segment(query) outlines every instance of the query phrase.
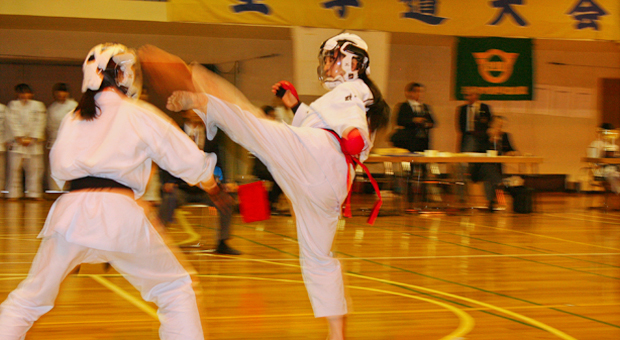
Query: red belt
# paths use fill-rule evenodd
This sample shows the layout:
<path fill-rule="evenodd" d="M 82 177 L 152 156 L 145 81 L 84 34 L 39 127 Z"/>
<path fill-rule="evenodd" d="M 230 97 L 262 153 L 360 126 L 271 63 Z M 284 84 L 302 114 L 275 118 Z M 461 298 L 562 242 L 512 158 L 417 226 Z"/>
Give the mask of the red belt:
<path fill-rule="evenodd" d="M 350 171 L 350 166 L 353 165 L 353 166 L 358 165 L 363 169 L 365 173 L 368 177 L 374 189 L 377 194 L 378 198 L 371 211 L 371 213 L 367 221 L 371 226 L 375 222 L 382 204 L 382 200 L 379 188 L 377 183 L 374 179 L 370 173 L 368 169 L 358 158 L 351 155 L 343 152 L 346 160 L 347 166 L 347 190 L 348 194 L 344 204 L 344 211 L 343 213 L 344 217 L 352 217 L 350 204 L 352 189 L 352 183 Z M 342 146 L 343 141 L 340 137 L 335 131 L 327 129 L 323 129 L 326 131 L 331 133 L 339 142 L 341 144 L 341 149 L 345 149 Z"/>

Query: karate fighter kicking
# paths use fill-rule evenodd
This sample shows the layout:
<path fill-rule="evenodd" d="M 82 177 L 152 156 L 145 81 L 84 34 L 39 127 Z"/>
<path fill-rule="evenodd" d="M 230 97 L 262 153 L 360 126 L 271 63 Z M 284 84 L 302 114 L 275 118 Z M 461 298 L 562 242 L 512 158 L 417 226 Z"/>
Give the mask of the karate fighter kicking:
<path fill-rule="evenodd" d="M 367 159 L 376 131 L 388 125 L 389 109 L 376 85 L 369 78 L 369 60 L 367 44 L 356 34 L 343 33 L 326 40 L 319 50 L 319 77 L 325 87 L 330 91 L 309 105 L 301 103 L 293 86 L 287 82 L 281 82 L 273 86 L 274 94 L 284 88 L 283 102 L 295 112 L 292 126 L 260 118 L 258 112 L 237 90 L 197 64 L 191 65 L 189 71 L 179 58 L 151 46 L 140 49 L 146 72 L 155 83 L 162 85 L 177 84 L 177 89 L 168 100 L 167 108 L 176 111 L 194 109 L 206 124 L 208 138 L 212 139 L 220 127 L 230 138 L 250 151 L 264 163 L 291 202 L 295 213 L 300 250 L 300 260 L 305 283 L 315 316 L 327 318 L 329 327 L 328 339 L 344 339 L 346 304 L 340 262 L 332 256 L 331 249 L 343 203 L 347 197 L 355 173 L 349 157 L 353 155 L 361 161 Z M 161 91 L 171 91 L 170 85 Z"/>

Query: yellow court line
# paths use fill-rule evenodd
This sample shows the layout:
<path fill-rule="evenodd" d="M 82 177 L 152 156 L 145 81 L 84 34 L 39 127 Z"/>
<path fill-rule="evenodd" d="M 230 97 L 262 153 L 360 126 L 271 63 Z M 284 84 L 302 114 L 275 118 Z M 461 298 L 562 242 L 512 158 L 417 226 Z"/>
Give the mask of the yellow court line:
<path fill-rule="evenodd" d="M 0 253 L 0 255 L 12 255 L 10 256 L 19 255 L 36 255 L 36 253 Z"/>
<path fill-rule="evenodd" d="M 554 328 L 528 317 L 510 311 L 506 309 L 472 299 L 432 289 L 400 282 L 382 279 L 366 276 L 350 273 L 343 273 L 346 275 L 358 278 L 394 285 L 399 285 L 440 295 L 447 296 L 452 298 L 461 300 L 488 308 L 509 315 L 545 330 L 550 333 L 555 335 L 562 339 L 569 340 L 576 340 L 576 339 Z M 301 267 L 298 265 L 284 264 L 256 259 L 252 259 L 253 261 L 267 263 L 278 265 Z"/>
<path fill-rule="evenodd" d="M 34 241 L 39 242 L 42 240 L 38 239 L 33 239 L 29 237 L 28 238 L 10 237 L 1 237 L 0 235 L 0 240 L 9 240 L 26 241 L 30 242 Z"/>
<path fill-rule="evenodd" d="M 609 214 L 605 214 L 604 216 L 589 214 L 573 212 L 569 213 L 567 213 L 567 215 L 571 215 L 582 216 L 592 218 L 597 218 L 603 220 L 607 220 L 616 221 L 620 222 L 620 216 L 610 216 Z"/>
<path fill-rule="evenodd" d="M 594 222 L 602 223 L 606 224 L 619 225 L 620 223 L 619 219 L 615 218 L 608 218 L 599 216 L 595 216 L 584 214 L 572 213 L 568 213 L 565 215 L 561 215 L 546 213 L 542 215 L 553 217 L 579 221 Z M 584 218 L 572 217 L 569 215 L 584 216 Z"/>
<path fill-rule="evenodd" d="M 50 322 L 42 321 L 37 321 L 37 326 L 63 325 L 68 325 L 91 324 L 105 324 L 124 323 L 147 322 L 153 322 L 152 317 L 147 319 L 123 319 L 111 320 L 107 319 L 93 320 L 82 320 L 60 321 L 48 321 Z"/>
<path fill-rule="evenodd" d="M 6 277 L 0 278 L 0 281 L 8 280 L 12 280 L 25 278 L 28 276 L 26 275 L 20 275 L 18 276 Z"/>
<path fill-rule="evenodd" d="M 385 283 L 400 285 L 414 289 L 441 295 L 479 305 L 508 315 L 545 330 L 550 333 L 557 336 L 562 339 L 569 340 L 577 340 L 561 331 L 547 325 L 543 323 L 517 313 L 509 311 L 509 310 L 479 301 L 453 294 L 420 286 L 403 283 L 395 281 L 387 280 L 365 276 L 350 273 L 346 273 L 347 275 L 363 279 Z"/>
<path fill-rule="evenodd" d="M 620 251 L 620 249 L 618 248 L 609 247 L 593 244 L 581 242 L 564 239 L 551 236 L 544 235 L 531 233 L 515 230 L 495 227 L 483 225 L 471 222 L 474 226 L 504 231 L 507 231 L 526 235 L 539 237 L 544 238 L 552 239 L 554 240 L 577 244 L 584 245 L 592 247 L 595 247 Z M 435 220 L 439 220 L 445 222 L 456 224 L 460 224 L 460 222 L 454 221 L 450 221 L 438 219 L 432 219 Z M 554 216 L 547 214 L 542 214 L 549 216 Z"/>
<path fill-rule="evenodd" d="M 141 299 L 139 299 L 130 294 L 129 293 L 100 275 L 92 274 L 87 275 L 83 275 L 93 279 L 102 285 L 111 290 L 118 295 L 129 302 L 155 319 L 158 319 L 157 311 Z"/>
<path fill-rule="evenodd" d="M 475 323 L 472 317 L 463 311 L 455 307 L 445 303 L 421 297 L 379 289 L 347 285 L 348 288 L 371 291 L 400 296 L 420 300 L 440 306 L 445 308 L 456 314 L 460 321 L 458 327 L 448 335 L 439 340 L 449 340 L 457 338 L 468 333 L 472 330 Z M 93 279 L 145 312 L 156 319 L 158 319 L 156 310 L 141 300 L 136 298 L 121 288 L 99 275 L 83 275 Z M 196 275 L 199 277 L 212 277 L 234 279 L 241 279 L 263 281 L 280 282 L 304 284 L 304 282 L 300 280 L 281 279 L 223 275 L 213 274 Z"/>
<path fill-rule="evenodd" d="M 177 220 L 178 224 L 180 224 L 183 228 L 184 232 L 190 236 L 188 238 L 182 241 L 175 243 L 175 245 L 194 244 L 200 242 L 200 235 L 194 231 L 194 230 L 188 222 L 185 216 L 186 212 L 176 209 L 175 212 L 175 216 Z"/>
<path fill-rule="evenodd" d="M 423 301 L 440 306 L 456 314 L 460 322 L 458 327 L 449 334 L 441 338 L 440 340 L 448 340 L 457 339 L 465 335 L 471 331 L 475 323 L 473 318 L 462 310 L 443 302 L 437 301 L 422 297 L 374 288 L 346 285 L 346 287 L 353 289 L 363 290 L 376 292 L 386 294 L 400 296 Z M 304 284 L 304 281 L 300 280 L 283 279 L 240 276 L 209 274 L 202 274 L 197 277 L 211 277 L 235 279 L 242 279 L 262 281 L 269 281 Z"/>
<path fill-rule="evenodd" d="M 620 255 L 620 252 L 612 252 L 608 253 L 524 253 L 502 254 L 461 255 L 439 255 L 417 256 L 395 256 L 391 257 L 387 256 L 379 257 L 345 257 L 347 258 L 338 257 L 338 260 L 344 262 L 348 261 L 371 260 L 416 260 L 439 259 L 458 259 L 471 258 L 475 259 L 480 258 L 502 258 L 525 257 L 558 257 L 571 256 L 575 257 L 582 256 L 616 256 Z M 241 261 L 245 260 L 252 261 L 252 259 L 248 258 L 231 257 L 221 259 L 211 258 L 207 261 L 214 262 L 220 261 L 225 262 L 231 262 L 232 260 Z M 267 258 L 262 260 L 278 262 L 299 262 L 299 259 L 280 259 L 276 258 L 272 259 Z M 204 252 L 188 252 L 192 255 L 203 256 L 210 256 L 221 257 L 221 254 L 216 255 Z M 199 262 L 205 260 L 200 258 L 191 260 Z"/>

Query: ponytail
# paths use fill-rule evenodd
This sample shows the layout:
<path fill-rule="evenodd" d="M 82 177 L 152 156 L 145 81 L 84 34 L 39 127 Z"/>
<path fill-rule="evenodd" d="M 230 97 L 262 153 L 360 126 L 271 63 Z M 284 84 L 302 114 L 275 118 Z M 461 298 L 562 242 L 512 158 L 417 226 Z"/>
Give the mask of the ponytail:
<path fill-rule="evenodd" d="M 96 119 L 98 115 L 97 111 L 98 107 L 95 100 L 95 95 L 108 87 L 112 86 L 117 87 L 115 81 L 116 75 L 115 73 L 116 63 L 111 59 L 108 64 L 106 70 L 102 72 L 103 78 L 102 82 L 98 90 L 94 90 L 88 89 L 82 96 L 75 110 L 82 120 L 90 121 Z"/>
<path fill-rule="evenodd" d="M 88 89 L 82 96 L 78 105 L 75 110 L 83 120 L 87 120 L 88 121 L 93 120 L 97 118 L 97 114 L 96 110 L 98 107 L 96 104 L 94 97 L 100 91 L 95 91 Z"/>
<path fill-rule="evenodd" d="M 359 77 L 369 88 L 373 96 L 373 104 L 368 107 L 366 114 L 368 122 L 370 133 L 372 133 L 382 129 L 388 126 L 390 114 L 390 108 L 384 99 L 379 89 L 365 73 L 361 73 Z"/>

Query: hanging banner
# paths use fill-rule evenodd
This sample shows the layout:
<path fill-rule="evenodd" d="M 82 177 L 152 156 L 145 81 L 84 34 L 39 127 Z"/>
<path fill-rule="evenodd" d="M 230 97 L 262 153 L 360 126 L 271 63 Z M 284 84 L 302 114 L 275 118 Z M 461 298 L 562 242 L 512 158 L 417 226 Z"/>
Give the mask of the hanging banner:
<path fill-rule="evenodd" d="M 458 100 L 465 100 L 464 95 L 470 91 L 474 91 L 480 94 L 480 98 L 484 100 L 532 100 L 533 80 L 532 55 L 532 39 L 492 38 L 459 38 L 457 50 L 456 81 L 456 88 L 455 95 Z"/>
<path fill-rule="evenodd" d="M 489 36 L 620 41 L 620 0 L 574 0 L 552 1 L 502 0 L 463 0 L 459 1 L 419 0 L 196 0 L 168 0 L 168 20 L 172 21 L 280 26 L 295 26 L 359 30 L 371 30 L 391 32 L 405 32 L 459 36 Z"/>

